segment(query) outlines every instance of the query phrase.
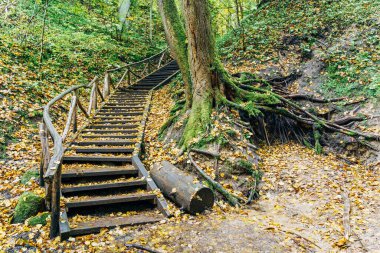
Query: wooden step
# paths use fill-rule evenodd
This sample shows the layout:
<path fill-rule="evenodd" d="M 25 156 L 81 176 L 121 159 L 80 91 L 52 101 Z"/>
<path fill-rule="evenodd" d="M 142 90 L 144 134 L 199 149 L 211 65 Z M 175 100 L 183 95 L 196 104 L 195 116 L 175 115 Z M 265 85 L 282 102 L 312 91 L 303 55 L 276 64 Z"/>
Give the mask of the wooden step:
<path fill-rule="evenodd" d="M 151 193 L 141 193 L 137 194 L 115 195 L 110 196 L 98 197 L 89 197 L 76 200 L 68 200 L 65 205 L 68 209 L 73 208 L 86 207 L 104 205 L 110 204 L 125 203 L 135 202 L 148 200 L 152 200 L 156 199 L 156 195 Z"/>
<path fill-rule="evenodd" d="M 75 186 L 65 187 L 63 184 L 62 189 L 62 194 L 68 194 L 68 193 L 72 194 L 74 193 L 79 194 L 88 192 L 92 191 L 107 190 L 111 190 L 109 189 L 115 190 L 123 188 L 128 188 L 146 186 L 147 183 L 146 180 L 141 179 L 139 180 L 130 181 L 126 182 L 106 183 L 93 184 L 91 185 Z"/>
<path fill-rule="evenodd" d="M 112 146 L 120 146 L 129 145 L 133 145 L 136 143 L 134 142 L 123 141 L 115 140 L 101 140 L 99 141 L 89 141 L 73 142 L 73 145 L 80 146 L 88 146 L 92 145 L 101 146 L 107 145 Z"/>
<path fill-rule="evenodd" d="M 135 168 L 131 166 L 113 166 L 115 167 L 110 166 L 108 167 L 101 167 L 95 168 L 97 167 L 85 168 L 76 168 L 65 170 L 63 170 L 62 175 L 62 179 L 65 180 L 73 179 L 78 178 L 92 177 L 105 176 L 115 176 L 120 175 L 118 176 L 127 175 L 137 175 L 139 171 Z"/>
<path fill-rule="evenodd" d="M 139 120 L 129 119 L 127 120 L 98 120 L 93 123 L 95 124 L 134 124 L 139 123 Z"/>
<path fill-rule="evenodd" d="M 129 105 L 123 106 L 111 106 L 105 105 L 107 106 L 103 106 L 102 109 L 120 110 L 125 109 L 133 109 L 144 108 L 144 106 L 127 106 Z"/>
<path fill-rule="evenodd" d="M 100 217 L 95 221 L 82 222 L 77 224 L 75 228 L 71 229 L 68 236 L 76 236 L 94 233 L 99 233 L 102 228 L 113 228 L 119 226 L 126 226 L 139 225 L 158 222 L 164 219 L 164 216 L 161 214 L 150 215 L 142 214 L 131 215 L 133 216 L 123 217 L 108 217 L 104 218 Z"/>
<path fill-rule="evenodd" d="M 104 105 L 107 106 L 144 106 L 145 103 L 137 102 L 135 102 L 131 103 L 133 102 L 127 103 L 129 102 L 125 103 L 120 101 L 118 102 L 119 101 L 115 101 L 113 102 L 109 102 L 106 104 Z"/>
<path fill-rule="evenodd" d="M 69 155 L 63 157 L 63 162 L 126 162 L 130 163 L 132 160 L 132 158 L 127 156 L 82 156 Z"/>
<path fill-rule="evenodd" d="M 81 132 L 88 133 L 88 132 L 95 133 L 136 133 L 139 131 L 136 129 L 126 129 L 128 130 L 118 129 L 114 130 L 110 129 L 85 129 Z"/>
<path fill-rule="evenodd" d="M 139 137 L 136 135 L 117 135 L 105 134 L 103 135 L 81 135 L 81 138 L 88 139 L 104 138 L 121 139 L 134 139 Z"/>
<path fill-rule="evenodd" d="M 133 153 L 134 149 L 135 148 L 101 148 L 95 147 L 97 148 L 74 148 L 77 154 L 78 153 Z"/>
<path fill-rule="evenodd" d="M 96 122 L 107 120 L 109 121 L 113 121 L 117 120 L 125 122 L 138 121 L 140 121 L 142 115 L 128 116 L 124 116 L 122 115 L 118 117 L 117 115 L 108 115 L 110 116 L 104 115 L 95 115 L 94 120 L 95 118 Z"/>
<path fill-rule="evenodd" d="M 142 103 L 148 99 L 146 98 L 137 99 L 133 99 L 126 97 L 116 97 L 112 98 L 109 98 L 110 102 L 115 101 L 119 101 L 124 103 L 129 102 L 134 103 L 138 103 L 136 102 Z"/>
<path fill-rule="evenodd" d="M 143 111 L 139 111 L 135 112 L 131 111 L 132 112 L 123 112 L 119 111 L 113 112 L 106 112 L 102 111 L 97 114 L 97 115 L 101 116 L 105 115 L 116 116 L 130 116 L 143 115 Z"/>
<path fill-rule="evenodd" d="M 89 127 L 95 129 L 100 129 L 104 128 L 109 129 L 115 129 L 119 128 L 124 129 L 133 129 L 138 127 L 139 125 L 136 124 L 132 125 L 124 124 L 120 125 L 116 124 L 94 124 Z"/>

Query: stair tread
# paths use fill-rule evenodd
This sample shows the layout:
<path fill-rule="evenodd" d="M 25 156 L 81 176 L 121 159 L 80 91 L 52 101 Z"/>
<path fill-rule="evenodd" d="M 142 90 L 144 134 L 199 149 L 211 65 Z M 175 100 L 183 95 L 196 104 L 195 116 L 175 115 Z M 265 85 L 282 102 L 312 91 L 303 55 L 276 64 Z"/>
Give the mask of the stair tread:
<path fill-rule="evenodd" d="M 99 147 L 87 148 L 79 147 L 81 148 L 74 148 L 74 150 L 78 153 L 131 153 L 135 150 L 134 149 L 133 147 L 128 148 L 114 147 L 116 148 L 111 147 L 103 148 Z"/>
<path fill-rule="evenodd" d="M 75 142 L 72 144 L 79 146 L 83 146 L 96 145 L 100 146 L 105 145 L 120 145 L 118 146 L 127 145 L 132 145 L 136 143 L 134 142 L 123 141 L 113 140 L 100 140 L 98 141 L 85 141 Z"/>
<path fill-rule="evenodd" d="M 150 223 L 158 222 L 166 218 L 161 214 L 151 213 L 153 214 L 137 214 L 125 217 L 121 216 L 107 217 L 100 217 L 95 220 L 91 221 L 84 221 L 76 224 L 74 228 L 70 230 L 70 235 L 73 236 L 91 233 L 99 233 L 101 228 L 113 228 L 119 226 L 125 226 L 138 225 Z"/>
<path fill-rule="evenodd" d="M 80 167 L 80 165 L 77 166 L 79 167 L 75 168 L 64 169 L 62 173 L 62 178 L 66 178 L 71 176 L 90 175 L 102 175 L 116 173 L 114 174 L 121 173 L 130 174 L 134 174 L 138 172 L 138 170 L 132 166 L 117 166 L 97 167 L 94 166 L 90 167 Z"/>
<path fill-rule="evenodd" d="M 90 184 L 74 185 L 76 184 L 68 185 L 63 185 L 62 188 L 62 192 L 63 194 L 68 193 L 84 191 L 89 191 L 107 189 L 118 188 L 132 186 L 141 186 L 146 185 L 146 181 L 145 179 L 141 179 L 129 180 L 125 179 L 125 181 L 109 182 L 98 182 Z"/>
<path fill-rule="evenodd" d="M 152 200 L 156 198 L 156 194 L 152 193 L 135 193 L 131 194 L 126 194 L 114 195 L 104 196 L 98 197 L 100 196 L 91 197 L 87 196 L 83 198 L 77 199 L 68 199 L 66 203 L 65 204 L 67 208 L 71 208 L 88 206 L 92 206 L 108 204 L 122 203 L 127 202 L 131 202 L 147 200 Z"/>
<path fill-rule="evenodd" d="M 77 161 L 88 162 L 131 162 L 132 158 L 133 157 L 127 156 L 98 156 L 100 155 L 92 156 L 88 156 L 70 155 L 66 155 L 63 157 L 63 161 L 66 162 L 73 162 Z"/>

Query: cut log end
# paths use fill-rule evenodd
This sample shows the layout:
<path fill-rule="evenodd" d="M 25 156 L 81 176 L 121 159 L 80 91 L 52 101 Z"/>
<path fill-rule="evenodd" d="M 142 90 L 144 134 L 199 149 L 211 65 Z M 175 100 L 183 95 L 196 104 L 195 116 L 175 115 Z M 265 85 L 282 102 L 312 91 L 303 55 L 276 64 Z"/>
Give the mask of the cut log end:
<path fill-rule="evenodd" d="M 214 194 L 212 190 L 210 188 L 204 187 L 197 191 L 193 196 L 190 203 L 188 211 L 192 214 L 202 213 L 204 211 L 213 207 L 214 201 Z"/>

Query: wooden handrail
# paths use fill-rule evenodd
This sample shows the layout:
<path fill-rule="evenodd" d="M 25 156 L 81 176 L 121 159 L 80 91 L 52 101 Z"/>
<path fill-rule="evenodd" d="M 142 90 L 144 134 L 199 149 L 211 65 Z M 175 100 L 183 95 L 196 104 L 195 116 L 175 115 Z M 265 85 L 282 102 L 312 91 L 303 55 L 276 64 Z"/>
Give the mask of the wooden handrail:
<path fill-rule="evenodd" d="M 112 72 L 129 67 L 136 65 L 138 65 L 142 63 L 144 63 L 153 59 L 164 54 L 165 54 L 165 52 L 169 49 L 167 48 L 166 48 L 157 54 L 150 57 L 144 59 L 140 61 L 135 62 L 127 64 L 123 66 L 118 67 L 113 69 L 107 70 L 107 72 Z"/>
<path fill-rule="evenodd" d="M 51 212 L 51 220 L 50 237 L 58 236 L 59 230 L 60 206 L 62 162 L 65 149 L 64 143 L 69 133 L 71 126 L 74 133 L 74 137 L 78 135 L 81 130 L 77 131 L 77 112 L 82 112 L 88 120 L 95 114 L 100 102 L 104 103 L 108 98 L 111 93 L 111 89 L 116 90 L 123 82 L 127 75 L 128 80 L 125 81 L 129 86 L 132 82 L 131 74 L 138 78 L 145 76 L 147 68 L 152 71 L 152 67 L 158 69 L 166 56 L 167 48 L 159 53 L 143 60 L 120 67 L 105 71 L 103 89 L 101 90 L 97 83 L 98 77 L 95 77 L 90 83 L 73 86 L 64 91 L 55 97 L 44 107 L 42 123 L 40 127 L 40 133 L 42 149 L 41 155 L 40 176 L 41 186 L 45 186 L 46 192 L 45 202 L 47 207 Z M 68 114 L 62 135 L 60 135 L 54 126 L 50 114 L 50 108 L 57 102 L 72 93 L 72 97 Z M 80 101 L 79 89 L 91 89 L 88 110 L 86 110 L 84 104 Z M 116 80 L 115 86 L 110 75 L 116 71 L 126 69 L 123 73 L 120 79 Z M 50 158 L 49 147 L 49 140 L 48 135 L 52 136 L 53 144 L 53 154 Z M 142 63 L 146 64 L 144 70 L 137 68 Z M 133 66 L 137 67 L 132 70 Z M 154 62 L 157 58 L 158 62 Z M 96 99 L 99 95 L 100 99 Z M 96 111 L 93 113 L 93 108 Z"/>

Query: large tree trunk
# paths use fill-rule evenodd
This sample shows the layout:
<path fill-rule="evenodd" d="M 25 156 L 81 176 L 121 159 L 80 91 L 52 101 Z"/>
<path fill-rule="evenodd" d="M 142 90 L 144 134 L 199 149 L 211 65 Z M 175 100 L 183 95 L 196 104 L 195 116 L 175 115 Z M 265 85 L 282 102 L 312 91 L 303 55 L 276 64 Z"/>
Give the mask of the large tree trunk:
<path fill-rule="evenodd" d="M 210 123 L 215 94 L 214 91 L 218 83 L 214 66 L 216 61 L 215 52 L 215 42 L 211 27 L 211 20 L 209 8 L 207 0 L 183 0 L 183 8 L 188 46 L 189 63 L 191 76 L 193 87 L 191 112 L 183 135 L 182 144 L 187 145 L 194 138 L 206 130 Z"/>
<path fill-rule="evenodd" d="M 164 28 L 168 44 L 172 53 L 178 64 L 182 74 L 183 79 L 185 86 L 186 108 L 190 108 L 192 100 L 192 84 L 190 75 L 186 37 L 186 36 L 182 20 L 180 18 L 177 7 L 174 0 L 158 0 L 158 9 L 162 18 Z"/>

